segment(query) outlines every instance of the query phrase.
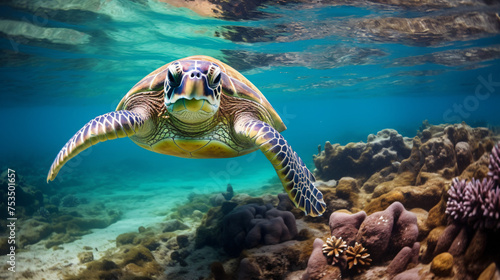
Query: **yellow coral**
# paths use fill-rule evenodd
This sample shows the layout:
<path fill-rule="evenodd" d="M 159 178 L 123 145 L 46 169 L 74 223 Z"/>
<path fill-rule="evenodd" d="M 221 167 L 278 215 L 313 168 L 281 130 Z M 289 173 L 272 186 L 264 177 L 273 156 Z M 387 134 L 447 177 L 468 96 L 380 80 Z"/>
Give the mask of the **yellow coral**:
<path fill-rule="evenodd" d="M 353 246 L 349 246 L 346 251 L 348 266 L 349 269 L 352 269 L 354 265 L 355 266 L 359 274 L 366 266 L 369 266 L 372 261 L 373 260 L 369 258 L 370 256 L 371 255 L 367 253 L 367 249 L 365 248 L 360 244 L 356 242 L 354 248 Z"/>
<path fill-rule="evenodd" d="M 331 263 L 332 265 L 338 262 L 338 259 L 339 255 L 343 253 L 347 246 L 345 241 L 342 240 L 342 237 L 336 238 L 334 235 L 326 240 L 326 244 L 323 245 L 322 251 L 327 257 L 332 259 Z"/>

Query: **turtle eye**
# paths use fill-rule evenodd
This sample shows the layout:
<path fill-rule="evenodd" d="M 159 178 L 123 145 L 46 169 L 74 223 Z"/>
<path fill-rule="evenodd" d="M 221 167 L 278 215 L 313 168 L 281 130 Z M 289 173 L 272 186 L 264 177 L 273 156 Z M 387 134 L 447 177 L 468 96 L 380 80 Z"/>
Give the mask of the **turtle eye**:
<path fill-rule="evenodd" d="M 208 71 L 208 81 L 210 88 L 214 89 L 218 87 L 220 83 L 221 79 L 221 71 L 219 67 L 215 65 L 211 65 Z"/>
<path fill-rule="evenodd" d="M 181 66 L 179 62 L 173 62 L 168 68 L 167 78 L 168 84 L 169 85 L 172 87 L 177 87 L 180 85 L 182 78 L 183 72 Z"/>

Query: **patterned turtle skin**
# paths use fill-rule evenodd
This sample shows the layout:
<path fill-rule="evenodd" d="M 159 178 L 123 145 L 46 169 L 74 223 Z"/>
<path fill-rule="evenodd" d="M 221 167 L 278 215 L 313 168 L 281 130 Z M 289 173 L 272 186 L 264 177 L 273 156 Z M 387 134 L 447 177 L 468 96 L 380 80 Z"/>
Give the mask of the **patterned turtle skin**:
<path fill-rule="evenodd" d="M 135 85 L 122 99 L 115 111 L 96 117 L 80 129 L 64 146 L 56 157 L 48 173 L 47 182 L 55 179 L 59 171 L 66 162 L 87 148 L 98 143 L 118 138 L 128 137 L 139 146 L 154 152 L 186 158 L 225 158 L 241 156 L 260 149 L 272 164 L 292 202 L 307 215 L 320 216 L 326 209 L 322 194 L 314 185 L 315 178 L 281 134 L 287 128 L 279 116 L 261 92 L 239 72 L 218 60 L 207 56 L 192 56 L 169 63 L 149 74 Z"/>

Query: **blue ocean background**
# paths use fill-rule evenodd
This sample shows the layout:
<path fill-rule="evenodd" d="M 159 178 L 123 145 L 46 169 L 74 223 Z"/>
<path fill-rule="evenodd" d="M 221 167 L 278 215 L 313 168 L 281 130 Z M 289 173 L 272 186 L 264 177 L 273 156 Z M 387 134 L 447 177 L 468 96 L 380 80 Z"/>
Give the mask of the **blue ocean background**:
<path fill-rule="evenodd" d="M 337 5 L 303 3 L 289 4 L 262 4 L 250 15 L 217 18 L 200 15 L 189 9 L 155 1 L 112 0 L 87 2 L 9 1 L 0 3 L 1 150 L 0 155 L 2 172 L 10 168 L 31 185 L 48 194 L 72 194 L 93 201 L 113 202 L 123 210 L 141 208 L 141 220 L 158 214 L 145 208 L 149 205 L 167 208 L 183 202 L 190 193 L 224 192 L 228 183 L 238 192 L 260 191 L 263 186 L 277 183 L 278 179 L 270 163 L 258 152 L 238 158 L 196 160 L 156 154 L 141 148 L 127 138 L 100 143 L 68 162 L 54 182 L 47 183 L 46 178 L 50 165 L 61 148 L 83 125 L 96 116 L 112 111 L 130 88 L 147 74 L 171 61 L 192 55 L 208 55 L 221 60 L 237 69 L 259 88 L 281 116 L 288 128 L 282 134 L 310 169 L 314 169 L 313 156 L 326 141 L 343 144 L 367 140 L 367 136 L 386 128 L 395 129 L 404 136 L 413 138 L 424 120 L 432 124 L 465 122 L 472 126 L 500 126 L 500 22 L 489 29 L 444 30 L 443 34 L 428 37 L 405 33 L 373 34 L 359 28 L 358 21 L 389 18 L 443 17 L 472 12 L 491 14 L 500 11 L 498 3 L 479 5 L 466 11 L 464 7 L 435 9 L 431 8 L 412 8 L 379 4 Z M 139 202 L 133 206 L 130 199 L 135 199 Z"/>

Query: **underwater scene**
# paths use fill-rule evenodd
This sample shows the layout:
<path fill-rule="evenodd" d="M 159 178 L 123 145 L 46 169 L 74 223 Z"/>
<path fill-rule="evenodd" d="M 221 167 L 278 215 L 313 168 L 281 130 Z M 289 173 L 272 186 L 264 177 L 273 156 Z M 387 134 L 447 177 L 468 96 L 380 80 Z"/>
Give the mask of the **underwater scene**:
<path fill-rule="evenodd" d="M 230 1 L 208 0 L 6 0 L 0 2 L 1 147 L 0 152 L 0 279 L 137 279 L 183 279 L 190 280 L 271 279 L 301 280 L 366 279 L 500 279 L 500 32 L 500 2 L 495 0 L 358 0 Z"/>

